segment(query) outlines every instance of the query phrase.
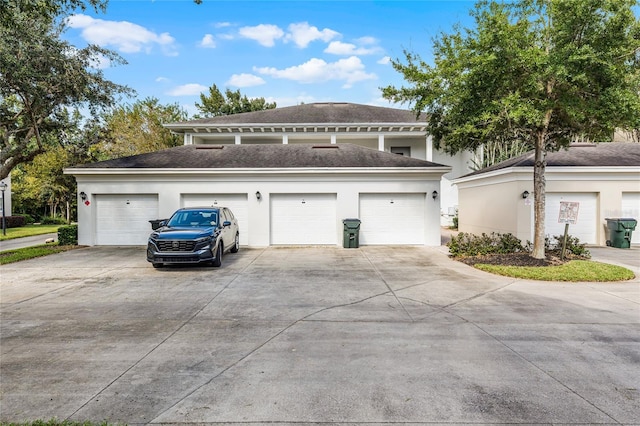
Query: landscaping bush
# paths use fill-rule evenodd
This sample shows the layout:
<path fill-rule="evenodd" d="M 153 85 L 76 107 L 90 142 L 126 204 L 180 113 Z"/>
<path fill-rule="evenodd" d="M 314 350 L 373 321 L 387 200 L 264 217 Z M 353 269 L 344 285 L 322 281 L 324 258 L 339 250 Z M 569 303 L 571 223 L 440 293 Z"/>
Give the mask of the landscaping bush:
<path fill-rule="evenodd" d="M 35 223 L 35 219 L 30 214 L 26 213 L 21 213 L 16 216 L 21 216 L 24 218 L 25 222 L 25 224 L 31 224 Z"/>
<path fill-rule="evenodd" d="M 45 217 L 41 220 L 41 224 L 49 225 L 53 225 L 58 224 L 63 225 L 67 224 L 67 222 L 64 218 L 56 216 L 57 217 Z"/>
<path fill-rule="evenodd" d="M 26 223 L 25 218 L 22 216 L 6 216 L 5 219 L 6 228 L 15 228 L 24 226 Z M 2 218 L 0 216 L 0 227 Z"/>
<path fill-rule="evenodd" d="M 474 256 L 492 254 L 496 254 L 517 253 L 525 250 L 520 240 L 510 233 L 504 234 L 494 233 L 488 234 L 483 233 L 479 236 L 472 234 L 464 233 L 460 233 L 456 236 L 452 237 L 451 241 L 447 244 L 451 255 L 455 257 L 462 256 Z"/>
<path fill-rule="evenodd" d="M 63 226 L 59 228 L 58 233 L 58 245 L 78 245 L 78 226 L 74 224 L 74 225 Z"/>
<path fill-rule="evenodd" d="M 567 237 L 566 252 L 582 258 L 590 258 L 591 256 L 589 251 L 584 243 L 580 243 L 579 238 L 569 235 Z M 556 235 L 554 236 L 549 236 L 545 237 L 545 252 L 548 253 L 560 256 L 562 248 L 562 243 L 565 235 Z M 532 251 L 533 244 L 529 240 L 524 248 L 528 251 Z"/>

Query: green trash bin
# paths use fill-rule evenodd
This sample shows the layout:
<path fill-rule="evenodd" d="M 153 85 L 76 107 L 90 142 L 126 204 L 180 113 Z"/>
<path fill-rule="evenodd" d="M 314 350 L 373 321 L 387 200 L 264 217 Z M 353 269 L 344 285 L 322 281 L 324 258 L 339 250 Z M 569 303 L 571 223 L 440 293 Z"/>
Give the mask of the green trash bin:
<path fill-rule="evenodd" d="M 630 248 L 632 233 L 637 224 L 637 220 L 632 218 L 606 218 L 607 223 L 607 227 L 609 231 L 609 238 L 606 242 L 607 246 L 611 246 L 617 248 Z"/>
<path fill-rule="evenodd" d="M 343 219 L 344 230 L 343 247 L 346 248 L 359 248 L 359 231 L 361 222 L 359 219 L 355 219 Z"/>

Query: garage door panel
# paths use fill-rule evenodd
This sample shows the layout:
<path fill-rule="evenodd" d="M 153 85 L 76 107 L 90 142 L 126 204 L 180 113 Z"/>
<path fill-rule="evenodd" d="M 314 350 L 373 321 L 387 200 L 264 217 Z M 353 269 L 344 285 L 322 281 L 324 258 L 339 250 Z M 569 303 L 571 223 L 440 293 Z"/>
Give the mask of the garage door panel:
<path fill-rule="evenodd" d="M 271 194 L 271 244 L 276 245 L 337 245 L 337 225 L 336 194 Z"/>
<path fill-rule="evenodd" d="M 95 194 L 96 225 L 96 245 L 145 245 L 152 228 L 148 220 L 158 219 L 158 196 L 154 194 Z"/>
<path fill-rule="evenodd" d="M 210 206 L 215 207 L 222 206 L 227 207 L 231 210 L 238 221 L 240 234 L 240 245 L 248 245 L 249 226 L 248 213 L 248 197 L 245 192 L 240 194 L 182 194 L 182 207 L 195 207 Z"/>
<path fill-rule="evenodd" d="M 425 193 L 388 193 L 384 194 L 360 194 L 360 218 L 362 222 L 360 230 L 360 243 L 364 245 L 389 244 L 399 244 L 403 245 L 416 244 L 424 244 L 425 224 Z"/>
<path fill-rule="evenodd" d="M 558 223 L 561 202 L 580 202 L 577 223 L 569 225 L 569 234 L 579 239 L 581 243 L 590 244 L 597 244 L 596 236 L 597 232 L 598 217 L 597 206 L 597 193 L 546 193 L 545 224 L 545 233 L 551 236 L 564 235 L 565 223 Z"/>
<path fill-rule="evenodd" d="M 635 219 L 640 222 L 640 192 L 627 192 L 622 194 L 622 212 L 621 217 L 627 218 L 631 218 Z M 640 226 L 637 225 L 635 231 L 632 231 L 632 235 L 631 244 L 640 244 Z"/>

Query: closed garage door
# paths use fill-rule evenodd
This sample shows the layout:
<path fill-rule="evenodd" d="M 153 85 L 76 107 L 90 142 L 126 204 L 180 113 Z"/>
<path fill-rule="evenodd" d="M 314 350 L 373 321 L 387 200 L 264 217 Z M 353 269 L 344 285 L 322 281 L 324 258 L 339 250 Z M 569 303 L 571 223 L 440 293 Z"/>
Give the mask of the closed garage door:
<path fill-rule="evenodd" d="M 336 194 L 271 194 L 271 245 L 329 245 L 337 245 Z"/>
<path fill-rule="evenodd" d="M 240 232 L 240 245 L 248 245 L 248 239 L 249 225 L 248 216 L 248 203 L 247 194 L 182 194 L 182 203 L 183 207 L 211 206 L 213 207 L 222 206 L 227 207 L 231 210 L 238 221 Z"/>
<path fill-rule="evenodd" d="M 565 223 L 558 223 L 561 201 L 570 202 L 579 202 L 579 210 L 577 224 L 569 224 L 569 234 L 578 238 L 581 243 L 590 244 L 597 244 L 596 233 L 598 224 L 597 213 L 597 194 L 593 193 L 546 193 L 545 234 L 552 236 L 563 235 Z"/>
<path fill-rule="evenodd" d="M 621 217 L 630 218 L 636 219 L 636 221 L 640 222 L 640 193 L 634 192 L 627 193 L 622 193 L 622 212 Z M 636 225 L 635 231 L 632 231 L 632 244 L 640 244 L 640 226 Z"/>
<path fill-rule="evenodd" d="M 360 218 L 362 222 L 360 232 L 360 243 L 372 245 L 380 244 L 419 245 L 424 244 L 425 224 L 425 193 L 389 193 L 387 194 L 360 194 Z"/>
<path fill-rule="evenodd" d="M 146 245 L 151 229 L 149 220 L 158 219 L 158 197 L 154 194 L 131 194 L 127 195 L 97 194 L 95 198 L 96 220 L 96 245 Z"/>

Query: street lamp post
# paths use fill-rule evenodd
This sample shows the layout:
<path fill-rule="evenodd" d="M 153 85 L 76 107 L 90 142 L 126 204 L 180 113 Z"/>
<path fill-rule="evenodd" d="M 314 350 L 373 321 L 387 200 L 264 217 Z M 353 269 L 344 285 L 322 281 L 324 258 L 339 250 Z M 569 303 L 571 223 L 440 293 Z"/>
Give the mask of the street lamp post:
<path fill-rule="evenodd" d="M 7 188 L 7 184 L 4 182 L 0 182 L 0 190 L 2 193 L 2 227 L 3 235 L 6 235 L 6 223 L 5 204 L 5 191 Z"/>

